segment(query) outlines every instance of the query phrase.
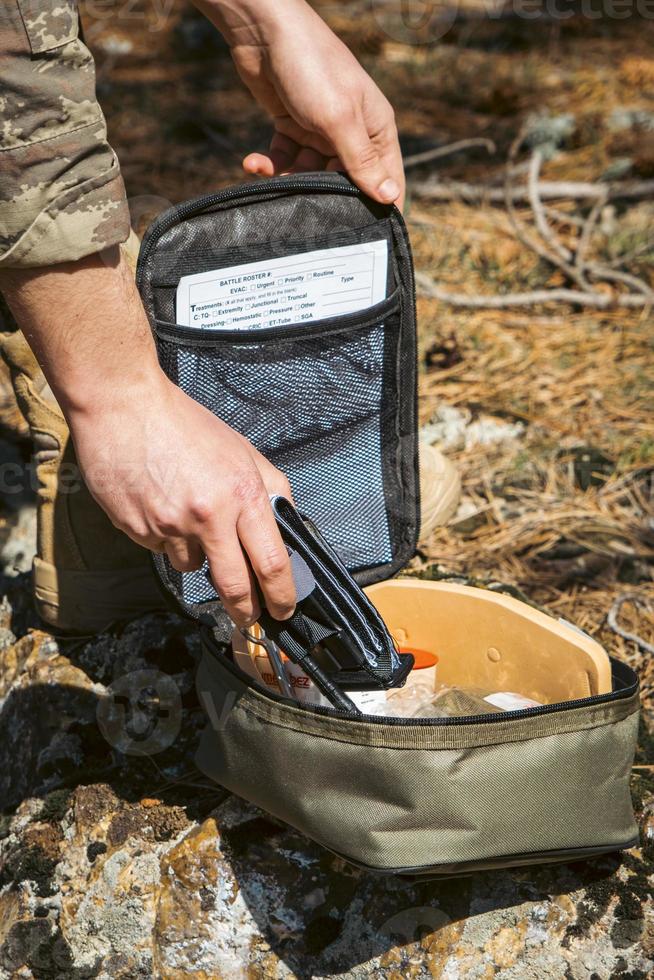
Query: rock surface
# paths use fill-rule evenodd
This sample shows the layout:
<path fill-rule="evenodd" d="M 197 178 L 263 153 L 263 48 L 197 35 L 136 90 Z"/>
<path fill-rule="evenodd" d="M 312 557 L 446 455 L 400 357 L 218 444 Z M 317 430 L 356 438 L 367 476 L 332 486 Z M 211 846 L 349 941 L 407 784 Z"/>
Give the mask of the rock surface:
<path fill-rule="evenodd" d="M 487 873 L 449 881 L 414 883 L 370 875 L 352 868 L 297 833 L 213 786 L 193 768 L 193 748 L 204 720 L 193 690 L 193 670 L 198 651 L 193 627 L 171 616 L 151 616 L 97 639 L 61 640 L 37 629 L 30 610 L 25 575 L 4 579 L 0 621 L 0 818 L 0 978 L 65 980 L 139 978 L 218 980 L 341 977 L 537 980 L 643 980 L 654 971 L 654 919 L 652 915 L 652 857 L 654 853 L 654 778 L 643 768 L 633 777 L 634 796 L 643 831 L 643 848 L 593 862 Z"/>
<path fill-rule="evenodd" d="M 191 686 L 196 641 L 191 628 L 171 617 L 147 617 L 116 635 L 65 643 L 35 629 L 15 640 L 10 603 L 5 599 L 1 625 L 0 783 L 2 798 L 10 803 L 0 829 L 0 976 L 4 978 L 171 978 L 400 977 L 608 980 L 646 978 L 654 968 L 654 922 L 651 916 L 651 859 L 654 848 L 654 780 L 635 775 L 634 792 L 645 833 L 645 848 L 587 863 L 481 874 L 465 879 L 415 884 L 373 876 L 353 869 L 288 828 L 207 783 L 192 767 L 192 747 L 202 720 Z M 120 692 L 137 690 L 141 700 L 125 707 L 122 728 L 106 704 L 122 704 Z"/>

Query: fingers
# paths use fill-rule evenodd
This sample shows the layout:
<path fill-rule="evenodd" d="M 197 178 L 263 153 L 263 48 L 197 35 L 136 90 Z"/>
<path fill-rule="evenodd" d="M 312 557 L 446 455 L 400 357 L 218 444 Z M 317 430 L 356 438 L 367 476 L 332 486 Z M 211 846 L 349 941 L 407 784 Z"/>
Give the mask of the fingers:
<path fill-rule="evenodd" d="M 295 160 L 293 167 L 293 172 L 305 172 L 320 171 L 325 169 L 325 156 L 311 147 L 303 147 L 298 154 Z"/>
<path fill-rule="evenodd" d="M 285 475 L 272 464 L 260 453 L 252 445 L 249 448 L 264 485 L 268 497 L 277 495 L 285 497 L 289 501 L 293 502 L 292 490 L 289 482 Z"/>
<path fill-rule="evenodd" d="M 269 154 L 271 160 L 274 168 L 274 172 L 278 174 L 289 172 L 293 167 L 298 154 L 301 149 L 301 143 L 294 139 L 279 132 L 275 132 L 271 140 Z"/>
<path fill-rule="evenodd" d="M 296 601 L 296 594 L 289 557 L 276 524 L 270 504 L 262 487 L 261 498 L 252 506 L 245 506 L 241 511 L 237 526 L 238 536 L 247 555 L 262 592 L 266 607 L 274 619 L 283 620 L 289 618 L 294 612 Z"/>
<path fill-rule="evenodd" d="M 243 159 L 242 165 L 245 172 L 254 175 L 266 177 L 272 177 L 276 173 L 273 161 L 267 155 L 260 153 L 251 153 Z"/>
<path fill-rule="evenodd" d="M 275 133 L 271 141 L 269 153 L 251 153 L 243 160 L 243 168 L 248 173 L 269 177 L 279 174 L 318 171 L 326 168 L 326 156 L 313 147 L 299 143 L 282 133 Z"/>
<path fill-rule="evenodd" d="M 191 538 L 171 537 L 166 540 L 164 544 L 164 550 L 171 564 L 177 571 L 184 572 L 188 572 L 196 570 L 202 566 L 204 559 L 204 555 L 200 543 L 196 540 Z"/>
<path fill-rule="evenodd" d="M 259 617 L 261 610 L 253 575 L 235 529 L 229 531 L 225 528 L 219 537 L 203 544 L 207 557 L 213 582 L 228 614 L 239 627 L 251 626 Z"/>
<path fill-rule="evenodd" d="M 208 560 L 214 584 L 229 615 L 240 626 L 251 625 L 260 615 L 260 604 L 254 579 L 258 582 L 267 609 L 274 618 L 282 620 L 290 617 L 295 609 L 296 595 L 289 557 L 276 524 L 269 499 L 269 495 L 280 494 L 292 501 L 291 489 L 284 475 L 249 444 L 246 445 L 255 465 L 249 482 L 245 477 L 240 483 L 236 495 L 240 503 L 235 525 L 216 520 L 211 521 L 202 537 L 201 545 Z"/>
<path fill-rule="evenodd" d="M 400 185 L 400 194 L 394 203 L 401 212 L 404 208 L 406 192 L 406 181 L 402 153 L 394 123 L 393 126 L 393 138 L 385 146 L 383 152 L 383 157 L 386 162 L 390 172 Z"/>
<path fill-rule="evenodd" d="M 378 133 L 371 137 L 362 116 L 357 116 L 347 124 L 342 122 L 329 135 L 333 142 L 337 154 L 351 178 L 364 192 L 377 201 L 387 204 L 402 202 L 404 190 L 404 178 L 400 151 L 393 117 L 391 112 L 384 120 Z"/>
<path fill-rule="evenodd" d="M 268 154 L 258 153 L 249 154 L 243 161 L 244 171 L 262 176 L 272 176 L 291 172 L 294 168 L 295 161 L 302 148 L 300 144 L 286 135 L 276 132 L 272 138 Z"/>

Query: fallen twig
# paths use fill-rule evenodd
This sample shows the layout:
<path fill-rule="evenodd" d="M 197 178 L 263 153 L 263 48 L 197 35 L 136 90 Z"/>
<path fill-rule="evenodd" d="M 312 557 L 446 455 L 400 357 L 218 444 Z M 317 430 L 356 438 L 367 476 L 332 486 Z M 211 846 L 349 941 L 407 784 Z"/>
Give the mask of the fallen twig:
<path fill-rule="evenodd" d="M 647 300 L 649 304 L 654 304 L 654 291 L 640 278 L 632 274 L 620 270 L 612 269 L 604 265 L 593 262 L 586 264 L 586 268 L 590 274 L 597 278 L 612 282 L 618 282 L 632 287 L 642 294 Z"/>
<path fill-rule="evenodd" d="M 533 151 L 528 170 L 527 193 L 538 235 L 534 234 L 516 211 L 515 187 L 513 181 L 517 165 L 517 158 L 526 136 L 526 127 L 523 127 L 511 145 L 505 170 L 505 181 L 502 193 L 509 221 L 517 239 L 540 258 L 561 271 L 567 280 L 577 288 L 557 288 L 489 296 L 473 296 L 444 290 L 432 279 L 424 273 L 417 273 L 417 283 L 425 294 L 453 305 L 462 307 L 498 309 L 552 302 L 565 302 L 599 309 L 649 307 L 654 306 L 654 291 L 640 278 L 593 261 L 588 261 L 586 256 L 598 218 L 611 193 L 611 185 L 584 185 L 593 191 L 595 202 L 582 226 L 576 247 L 572 250 L 561 242 L 555 230 L 549 225 L 541 196 L 546 183 L 539 180 L 543 157 L 538 149 Z M 605 285 L 609 283 L 621 283 L 636 292 L 621 293 L 593 288 L 588 276 Z M 654 191 L 654 180 L 640 183 L 640 188 L 649 187 Z M 559 185 L 569 189 L 571 185 Z"/>
<path fill-rule="evenodd" d="M 538 181 L 538 193 L 541 200 L 562 200 L 566 199 L 595 201 L 606 192 L 608 200 L 636 200 L 648 197 L 654 197 L 654 179 L 638 182 L 625 182 L 600 184 L 587 182 Z M 503 188 L 450 181 L 446 182 L 431 180 L 429 181 L 411 181 L 410 186 L 411 191 L 418 196 L 444 201 L 461 200 L 470 203 L 505 203 L 506 196 Z M 529 189 L 524 186 L 511 187 L 510 196 L 513 203 L 529 203 Z"/>
<path fill-rule="evenodd" d="M 539 176 L 542 163 L 542 154 L 537 150 L 533 153 L 530 163 L 528 178 L 528 190 L 530 202 L 538 230 L 544 242 L 554 250 L 565 263 L 573 260 L 573 253 L 560 242 L 548 223 L 539 194 Z"/>
<path fill-rule="evenodd" d="M 585 220 L 574 215 L 551 206 L 546 205 L 542 205 L 546 215 L 561 224 L 569 224 L 575 227 L 584 228 Z M 539 182 L 539 189 L 541 185 Z"/>
<path fill-rule="evenodd" d="M 583 271 L 585 263 L 585 257 L 591 241 L 593 231 L 602 209 L 605 205 L 607 200 L 607 190 L 603 187 L 603 192 L 597 199 L 583 225 L 576 251 L 575 260 L 575 264 Z"/>
<path fill-rule="evenodd" d="M 622 607 L 625 602 L 631 602 L 638 608 L 650 609 L 649 603 L 640 596 L 632 593 L 628 593 L 621 596 L 616 597 L 607 615 L 607 624 L 611 630 L 624 639 L 635 644 L 645 653 L 654 654 L 654 645 L 649 643 L 637 634 L 628 631 L 619 626 L 617 618 Z"/>
<path fill-rule="evenodd" d="M 654 293 L 646 282 L 633 274 L 616 269 L 609 265 L 586 260 L 586 255 L 591 242 L 593 233 L 602 210 L 608 200 L 605 192 L 594 204 L 584 224 L 577 247 L 574 261 L 576 266 L 582 274 L 588 273 L 597 279 L 612 282 L 617 282 L 627 285 L 646 296 L 650 303 L 654 303 Z"/>
<path fill-rule="evenodd" d="M 526 135 L 526 127 L 523 127 L 510 147 L 507 163 L 504 191 L 505 201 L 508 216 L 517 238 L 540 257 L 561 270 L 568 280 L 576 284 L 583 293 L 593 293 L 582 272 L 557 252 L 548 250 L 537 238 L 533 236 L 516 212 L 512 195 L 511 172 Z M 533 180 L 534 172 L 537 179 L 539 164 L 537 159 L 537 166 L 530 168 L 530 185 L 529 191 L 533 194 L 536 207 L 541 206 L 537 191 L 534 185 L 538 182 Z M 535 154 L 541 157 L 537 150 Z M 542 220 L 546 223 L 543 215 Z"/>
<path fill-rule="evenodd" d="M 477 296 L 450 292 L 440 288 L 434 280 L 424 272 L 416 271 L 416 283 L 420 293 L 455 306 L 480 309 L 498 309 L 554 302 L 563 302 L 581 305 L 598 309 L 609 309 L 613 307 L 636 308 L 652 305 L 652 301 L 647 296 L 631 294 L 617 296 L 606 293 L 585 292 L 564 288 L 546 289 L 520 293 L 509 293 L 497 295 Z"/>
<path fill-rule="evenodd" d="M 424 164 L 456 153 L 466 149 L 475 148 L 485 148 L 491 154 L 496 153 L 496 145 L 492 140 L 485 138 L 471 138 L 462 140 L 446 145 L 438 147 L 422 152 L 404 158 L 403 163 L 405 169 Z"/>

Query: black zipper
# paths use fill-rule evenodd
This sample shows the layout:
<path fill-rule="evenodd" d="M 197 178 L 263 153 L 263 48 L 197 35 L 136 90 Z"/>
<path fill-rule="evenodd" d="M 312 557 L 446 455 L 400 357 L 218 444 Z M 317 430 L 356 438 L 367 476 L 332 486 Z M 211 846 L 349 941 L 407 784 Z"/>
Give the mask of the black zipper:
<path fill-rule="evenodd" d="M 166 231 L 182 221 L 213 206 L 242 198 L 258 195 L 264 200 L 271 199 L 284 193 L 302 192 L 308 189 L 339 193 L 362 198 L 366 196 L 356 185 L 343 183 L 341 175 L 334 175 L 338 178 L 333 181 L 323 178 L 274 178 L 268 181 L 256 181 L 250 184 L 239 185 L 206 195 L 173 207 L 154 220 L 143 241 L 138 261 L 136 277 L 137 286 L 140 292 L 142 285 L 143 269 L 153 247 Z M 403 219 L 398 209 L 393 208 L 403 225 Z"/>
<path fill-rule="evenodd" d="M 624 688 L 606 693 L 524 709 L 511 711 L 493 712 L 486 714 L 440 718 L 407 718 L 392 716 L 371 715 L 341 711 L 335 708 L 329 708 L 319 705 L 306 706 L 296 701 L 275 694 L 267 689 L 257 687 L 257 692 L 273 701 L 297 708 L 315 714 L 350 721 L 372 721 L 391 727 L 453 727 L 470 725 L 499 723 L 504 720 L 517 720 L 536 717 L 581 707 L 588 707 L 628 699 L 639 691 L 638 677 L 628 665 L 611 657 L 612 668 L 631 676 L 635 679 Z M 241 680 L 246 680 L 246 687 L 252 687 L 251 679 L 234 663 L 224 654 L 214 648 L 213 637 L 211 637 L 209 650 L 221 666 Z"/>

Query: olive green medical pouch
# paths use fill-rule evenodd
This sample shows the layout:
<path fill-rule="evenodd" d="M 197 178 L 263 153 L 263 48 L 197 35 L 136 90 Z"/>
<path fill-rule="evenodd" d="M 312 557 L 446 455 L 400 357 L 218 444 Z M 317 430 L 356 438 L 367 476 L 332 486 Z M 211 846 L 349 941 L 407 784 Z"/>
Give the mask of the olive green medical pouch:
<path fill-rule="evenodd" d="M 197 680 L 198 693 L 210 719 L 196 758 L 201 769 L 222 785 L 288 823 L 354 864 L 389 873 L 452 875 L 476 869 L 572 859 L 633 846 L 638 838 L 629 791 L 629 778 L 636 739 L 639 701 L 637 677 L 627 665 L 611 660 L 613 691 L 528 709 L 466 718 L 413 719 L 347 715 L 335 710 L 295 704 L 262 689 L 255 689 L 224 652 L 224 647 L 204 629 L 204 654 Z M 538 646 L 549 640 L 537 638 L 523 656 L 538 656 Z"/>
<path fill-rule="evenodd" d="M 308 174 L 243 185 L 172 209 L 156 221 L 144 239 L 137 278 L 165 372 L 188 393 L 241 432 L 289 476 L 299 510 L 313 519 L 360 585 L 372 585 L 370 596 L 398 644 L 436 652 L 439 683 L 517 692 L 542 703 L 542 707 L 464 717 L 410 719 L 354 714 L 288 699 L 261 686 L 239 669 L 230 652 L 231 629 L 205 570 L 182 574 L 160 564 L 160 574 L 187 614 L 199 619 L 204 649 L 196 686 L 209 720 L 196 758 L 201 769 L 227 789 L 266 810 L 353 863 L 384 872 L 452 875 L 474 869 L 580 857 L 631 846 L 637 841 L 628 783 L 636 737 L 639 686 L 631 668 L 612 661 L 587 637 L 513 599 L 446 584 L 391 579 L 413 556 L 418 530 L 415 300 L 410 245 L 400 213 L 367 200 L 348 180 L 336 174 Z M 218 273 L 242 264 L 290 258 L 300 264 L 312 250 L 372 245 L 388 250 L 386 296 L 366 309 L 313 321 L 261 327 L 197 328 L 180 323 L 176 299 L 183 277 Z"/>

